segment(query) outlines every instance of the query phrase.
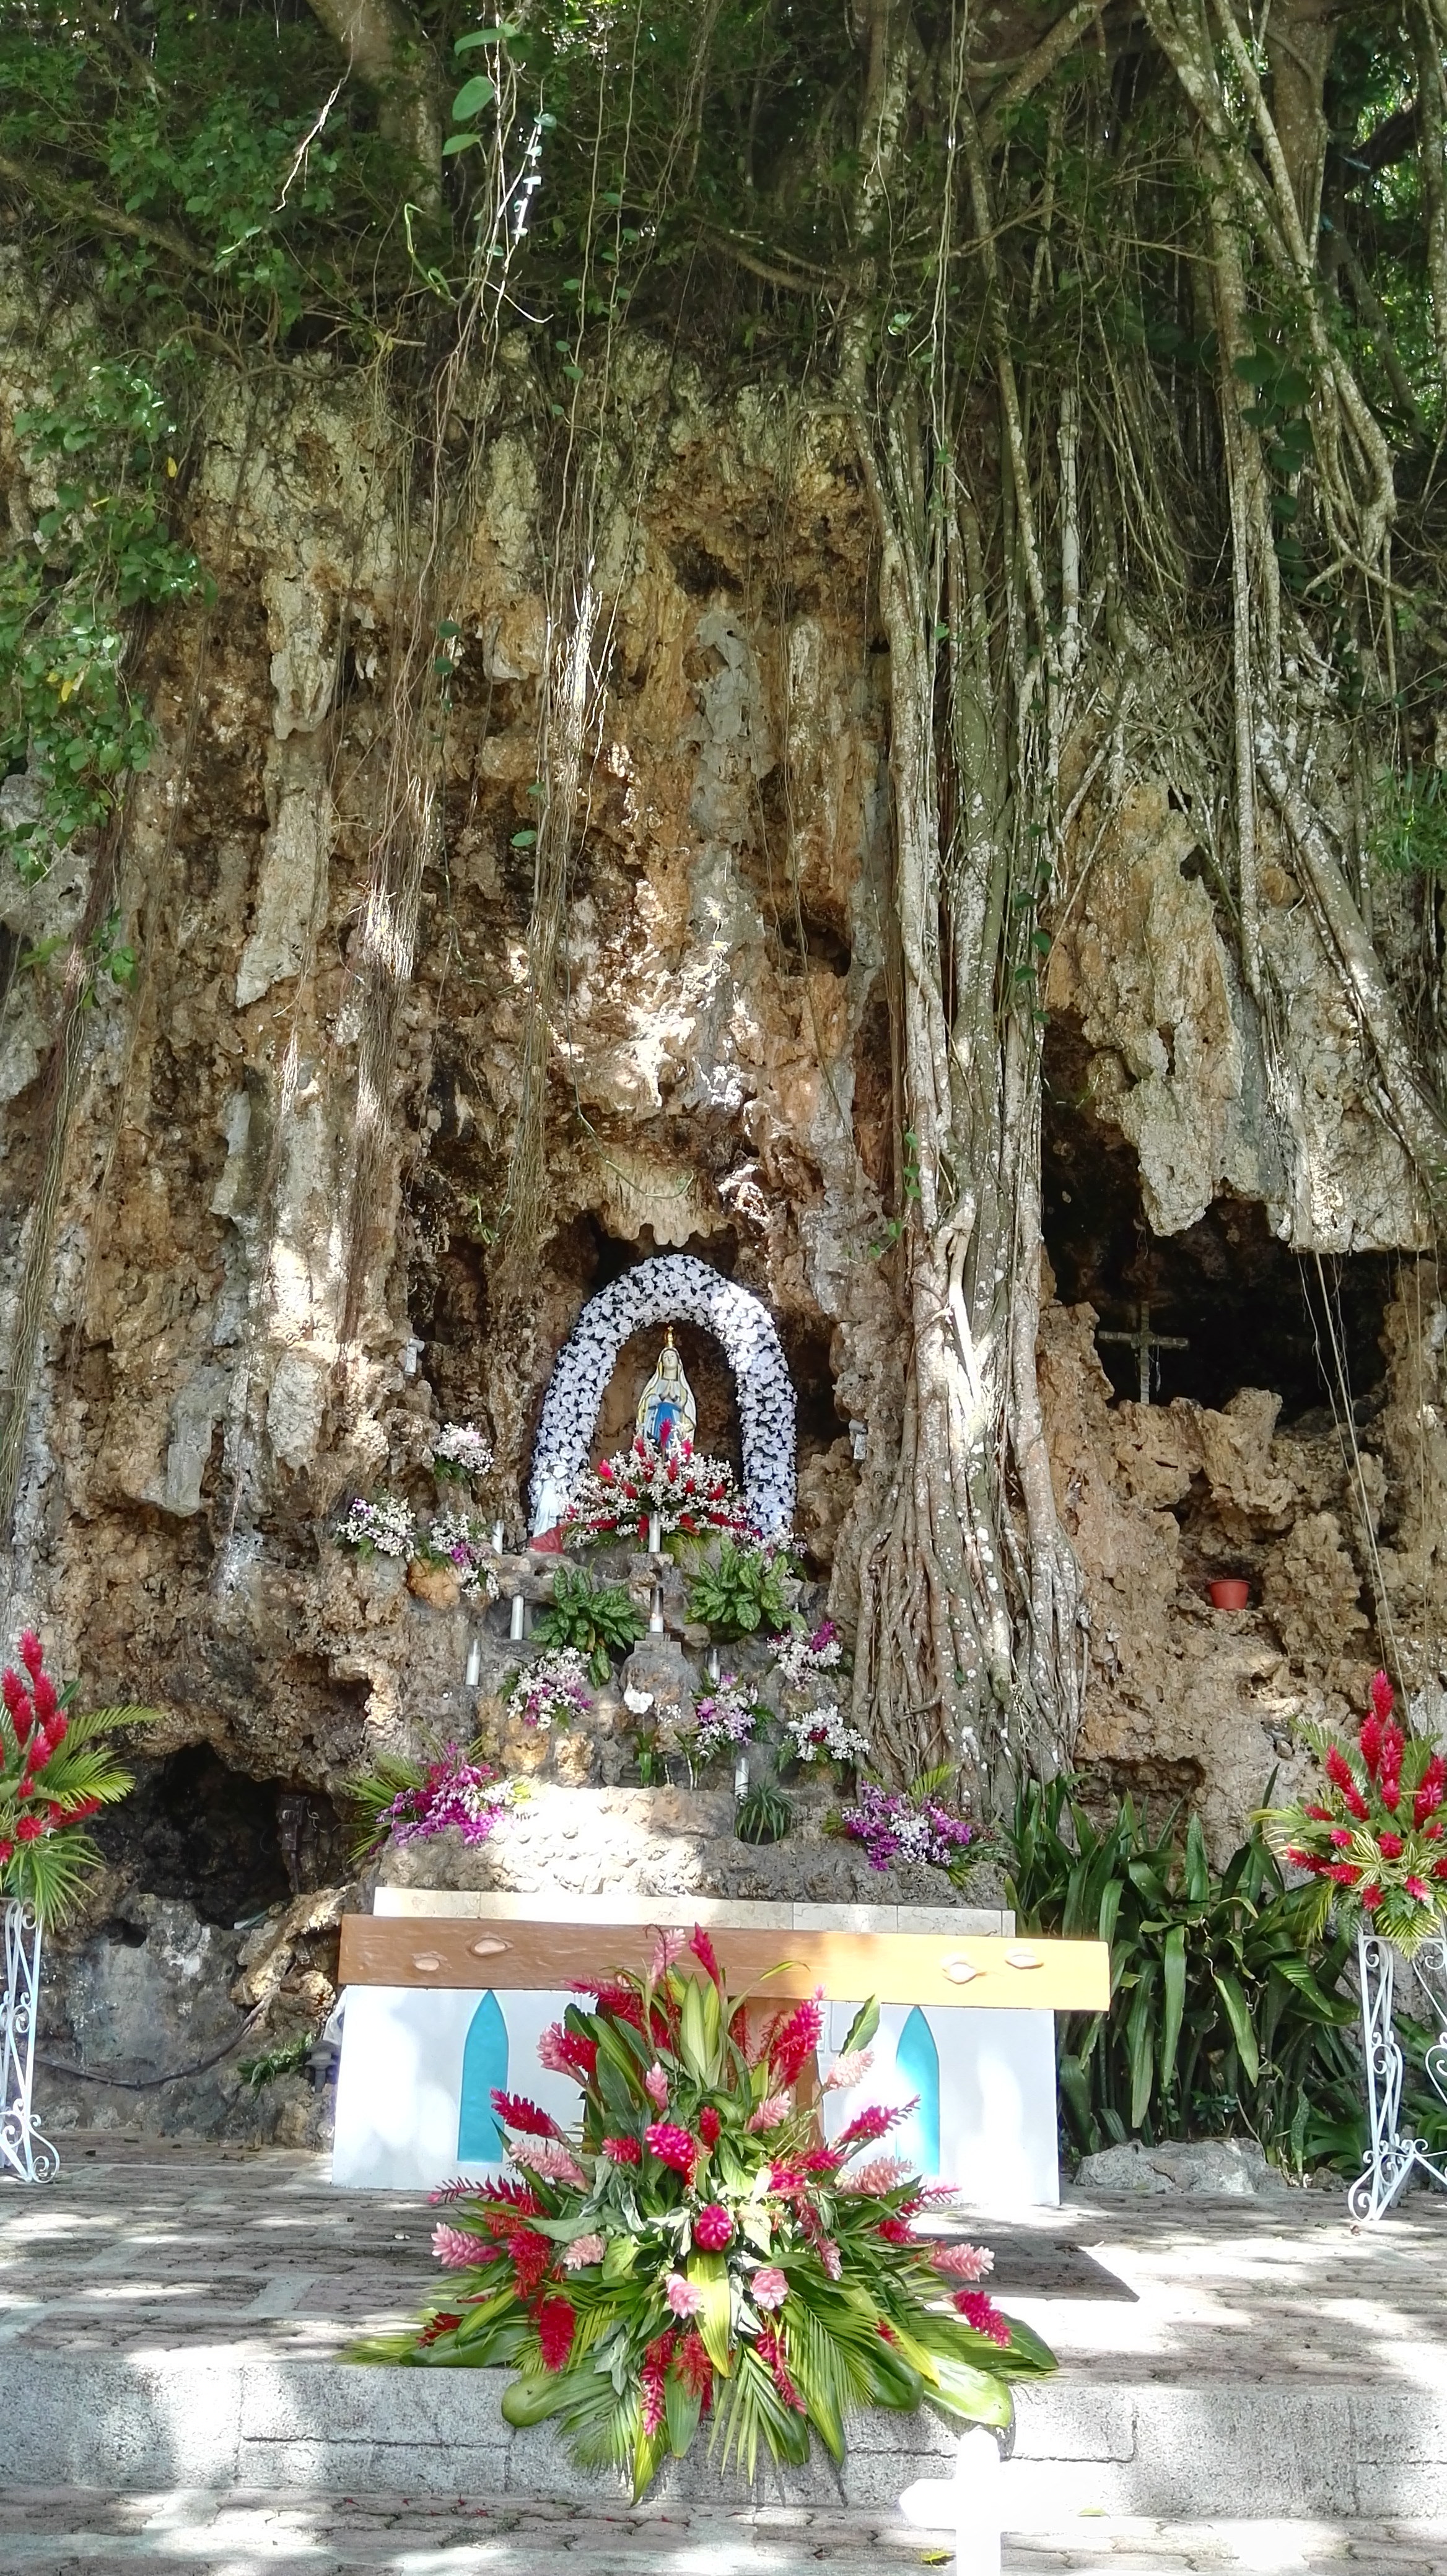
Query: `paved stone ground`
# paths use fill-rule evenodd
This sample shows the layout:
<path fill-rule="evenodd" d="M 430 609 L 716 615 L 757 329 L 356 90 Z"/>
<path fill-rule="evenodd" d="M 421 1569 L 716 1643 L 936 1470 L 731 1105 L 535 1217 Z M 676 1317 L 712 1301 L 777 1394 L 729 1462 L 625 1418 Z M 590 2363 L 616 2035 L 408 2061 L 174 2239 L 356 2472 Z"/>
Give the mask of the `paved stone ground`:
<path fill-rule="evenodd" d="M 262 2576 L 551 2576 L 551 2571 L 586 2570 L 588 2576 L 809 2576 L 823 2564 L 836 2576 L 900 2576 L 924 2566 L 954 2573 L 953 2537 L 888 2521 L 763 2509 L 747 2516 L 704 2515 L 666 2508 L 600 2515 L 585 2508 L 293 2495 L 282 2500 L 239 2494 L 221 2498 L 195 2490 L 131 2497 L 0 2491 L 0 2564 L 13 2576 Z M 1447 2525 L 1273 2521 L 1176 2525 L 1081 2517 L 1073 2525 L 1006 2541 L 1005 2576 L 1237 2576 L 1445 2576 Z"/>
<path fill-rule="evenodd" d="M 0 2345 L 17 2339 L 23 2349 L 145 2355 L 224 2346 L 228 2361 L 334 2358 L 356 2334 L 397 2326 L 415 2312 L 438 2278 L 427 2251 L 435 2214 L 418 2194 L 332 2191 L 325 2157 L 289 2150 L 240 2151 L 99 2139 L 67 2139 L 61 2179 L 41 2191 L 0 2183 Z M 1285 2191 L 1260 2200 L 1071 2198 L 1063 2208 L 976 2229 L 1002 2249 L 992 2288 L 1047 2336 L 1064 2375 L 1194 2387 L 1223 2379 L 1386 2389 L 1447 2387 L 1446 2195 L 1412 2194 L 1400 2215 L 1369 2229 L 1353 2224 L 1334 2195 Z"/>
<path fill-rule="evenodd" d="M 1059 2387 L 1093 2397 L 1117 2385 L 1266 2416 L 1285 2404 L 1326 2454 L 1343 2419 L 1381 2400 L 1447 2399 L 1447 2314 L 1441 2293 L 1447 2197 L 1413 2196 L 1402 2216 L 1363 2230 L 1324 2194 L 1285 2194 L 1257 2201 L 1085 2200 L 978 2233 L 999 2246 L 999 2295 L 1045 2334 L 1062 2360 Z M 432 2213 L 417 2195 L 333 2193 L 322 2158 L 70 2138 L 61 2180 L 43 2191 L 0 2185 L 0 2373 L 13 2389 L 31 2358 L 187 2364 L 332 2360 L 356 2334 L 403 2321 L 429 2291 Z M 0 2492 L 0 2568 L 17 2576 L 114 2576 L 141 2566 L 185 2576 L 539 2576 L 578 2564 L 595 2576 L 796 2576 L 824 2563 L 841 2576 L 951 2563 L 951 2535 L 910 2528 L 898 2515 L 766 2509 L 732 2515 L 675 2500 L 636 2512 L 498 2496 L 469 2500 L 309 2494 L 300 2488 L 280 2494 Z M 1176 2576 L 1187 2568 L 1310 2576 L 1353 2567 L 1377 2576 L 1447 2576 L 1447 2521 L 1128 2522 L 1090 2507 L 1090 2481 L 1021 2510 L 1023 2461 L 1009 2474 L 1016 2533 L 1005 2545 L 1010 2576 Z M 1447 2513 L 1440 2435 L 1418 2446 L 1413 2512 Z M 1391 2454 L 1383 2464 L 1375 2512 L 1402 2501 Z"/>

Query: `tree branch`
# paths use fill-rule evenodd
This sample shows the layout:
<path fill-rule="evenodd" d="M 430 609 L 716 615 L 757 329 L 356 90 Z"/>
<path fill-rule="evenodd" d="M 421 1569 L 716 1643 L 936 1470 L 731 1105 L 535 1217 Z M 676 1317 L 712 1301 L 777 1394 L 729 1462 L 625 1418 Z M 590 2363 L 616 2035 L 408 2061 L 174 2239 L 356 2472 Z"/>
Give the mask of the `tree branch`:
<path fill-rule="evenodd" d="M 340 46 L 357 77 L 377 95 L 379 126 L 384 136 L 408 156 L 427 180 L 423 201 L 430 211 L 440 207 L 443 124 L 440 71 L 422 28 L 396 0 L 310 0 L 315 16 Z"/>
<path fill-rule="evenodd" d="M 72 188 L 33 163 L 24 166 L 0 154 L 0 181 L 10 184 L 22 198 L 40 198 L 91 227 L 114 233 L 159 249 L 197 272 L 212 273 L 215 267 L 212 258 L 175 231 L 109 205 L 91 189 Z"/>
<path fill-rule="evenodd" d="M 1072 0 L 1072 5 L 1022 61 L 991 99 L 979 122 L 980 141 L 987 150 L 999 139 L 1005 115 L 1038 87 L 1074 47 L 1087 27 L 1102 16 L 1107 0 Z"/>

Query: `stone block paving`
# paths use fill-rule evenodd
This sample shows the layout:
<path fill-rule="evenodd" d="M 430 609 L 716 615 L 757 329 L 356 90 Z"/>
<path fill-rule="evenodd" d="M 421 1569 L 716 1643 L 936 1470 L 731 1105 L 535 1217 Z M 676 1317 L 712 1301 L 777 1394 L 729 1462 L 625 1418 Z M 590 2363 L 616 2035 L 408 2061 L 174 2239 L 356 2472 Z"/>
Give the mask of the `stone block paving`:
<path fill-rule="evenodd" d="M 0 2182 L 0 2345 L 17 2339 L 26 2350 L 155 2355 L 223 2345 L 229 2362 L 332 2359 L 357 2335 L 404 2324 L 440 2279 L 427 2251 L 436 2214 L 419 2194 L 332 2191 L 324 2155 L 130 2143 L 102 2135 L 67 2137 L 60 2180 L 41 2190 Z M 1447 2392 L 1447 2313 L 1440 2290 L 1447 2239 L 1447 2194 L 1412 2194 L 1400 2214 L 1371 2229 L 1350 2222 L 1338 2195 L 1284 2190 L 1258 2199 L 1069 2198 L 1063 2208 L 976 2228 L 1002 2249 L 993 2288 L 1053 2343 L 1064 2377 L 1195 2388 L 1218 2381 Z"/>
<path fill-rule="evenodd" d="M 953 2535 L 870 2518 L 764 2508 L 733 2515 L 647 2507 L 603 2515 L 586 2507 L 375 2497 L 216 2495 L 190 2489 L 149 2496 L 0 2491 L 0 2561 L 9 2576 L 131 2576 L 150 2568 L 159 2576 L 545 2576 L 572 2568 L 591 2576 L 809 2576 L 823 2565 L 835 2576 L 899 2576 L 918 2568 L 954 2569 Z M 1328 2576 L 1447 2576 L 1447 2524 L 1269 2522 L 1162 2525 L 1150 2522 L 1079 2518 L 1073 2527 L 1006 2539 L 1005 2576 Z"/>

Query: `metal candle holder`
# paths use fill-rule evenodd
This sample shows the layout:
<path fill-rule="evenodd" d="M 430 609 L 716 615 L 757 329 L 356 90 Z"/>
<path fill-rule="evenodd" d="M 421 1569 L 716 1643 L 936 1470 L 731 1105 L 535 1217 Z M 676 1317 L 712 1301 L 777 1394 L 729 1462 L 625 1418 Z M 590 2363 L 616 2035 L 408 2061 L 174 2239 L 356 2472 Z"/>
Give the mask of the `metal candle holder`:
<path fill-rule="evenodd" d="M 1394 2031 L 1395 1954 L 1390 1943 L 1359 1923 L 1357 1942 L 1369 2132 L 1364 2172 L 1352 2183 L 1347 2196 L 1350 2213 L 1359 2220 L 1374 2221 L 1386 2215 L 1416 2168 L 1447 2188 L 1447 2170 L 1428 2154 L 1425 2140 L 1405 2134 L 1399 2126 L 1405 2061 Z M 1425 1941 L 1413 1955 L 1412 1966 L 1432 2006 L 1440 2035 L 1426 2054 L 1426 2072 L 1436 2091 L 1447 2101 L 1447 1934 Z"/>
<path fill-rule="evenodd" d="M 0 2001 L 0 2169 L 8 2168 L 19 2180 L 32 2183 L 53 2180 L 61 2166 L 58 2151 L 36 2126 L 33 2110 L 34 2045 L 38 2015 L 43 1926 L 30 1904 L 14 1898 L 4 1901 L 5 1984 Z"/>

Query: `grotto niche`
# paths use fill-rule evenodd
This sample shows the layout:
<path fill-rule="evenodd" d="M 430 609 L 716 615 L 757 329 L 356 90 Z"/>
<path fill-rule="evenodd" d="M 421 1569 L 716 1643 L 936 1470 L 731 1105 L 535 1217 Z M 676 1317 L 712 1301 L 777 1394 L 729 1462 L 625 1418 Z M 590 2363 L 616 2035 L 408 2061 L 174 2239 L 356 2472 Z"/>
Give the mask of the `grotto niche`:
<path fill-rule="evenodd" d="M 1220 1847 L 1232 1841 L 1274 1772 L 1295 1777 L 1299 1721 L 1356 1706 L 1372 1666 L 1389 1650 L 1401 1660 L 1406 1626 L 1418 1630 L 1418 1679 L 1429 1705 L 1439 1688 L 1436 1646 L 1420 1632 L 1423 1526 L 1412 1466 L 1422 1462 L 1422 1332 L 1436 1290 L 1433 1269 L 1409 1256 L 1298 1252 L 1273 1235 L 1261 1202 L 1221 1193 L 1195 1222 L 1167 1236 L 1149 1226 L 1135 1151 L 1090 1105 L 1082 1049 L 1066 1026 L 1048 1034 L 1042 1149 L 1042 1229 L 1052 1297 L 1042 1310 L 1042 1393 L 1060 1511 L 1082 1564 L 1091 1614 L 1090 1663 L 1077 1759 L 1105 1799 L 1131 1788 L 1156 1810 L 1184 1795 L 1195 1802 Z M 1249 1583 L 1245 1610 L 1215 1609 L 1207 1587 L 1222 1575 Z M 1149 1324 L 1149 1402 L 1141 1402 L 1140 1321 Z"/>

